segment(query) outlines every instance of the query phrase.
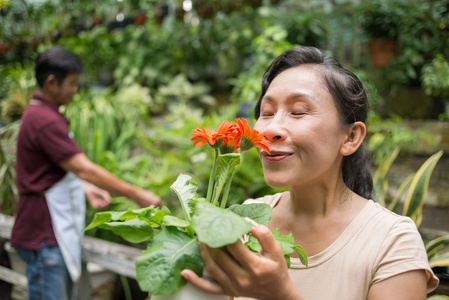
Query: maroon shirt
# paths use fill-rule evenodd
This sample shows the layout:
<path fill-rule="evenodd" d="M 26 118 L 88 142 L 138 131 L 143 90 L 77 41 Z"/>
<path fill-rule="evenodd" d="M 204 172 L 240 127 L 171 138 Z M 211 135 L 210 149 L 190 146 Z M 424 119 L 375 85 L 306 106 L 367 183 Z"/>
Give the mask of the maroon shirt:
<path fill-rule="evenodd" d="M 53 230 L 51 218 L 45 197 L 44 192 L 59 181 L 67 173 L 58 165 L 63 161 L 83 151 L 80 148 L 69 134 L 67 119 L 59 112 L 56 106 L 41 96 L 35 94 L 22 116 L 17 147 L 16 170 L 16 185 L 20 194 L 20 199 L 16 213 L 16 218 L 10 241 L 12 245 L 22 248 L 33 250 L 40 250 L 45 240 L 49 246 L 57 244 Z"/>

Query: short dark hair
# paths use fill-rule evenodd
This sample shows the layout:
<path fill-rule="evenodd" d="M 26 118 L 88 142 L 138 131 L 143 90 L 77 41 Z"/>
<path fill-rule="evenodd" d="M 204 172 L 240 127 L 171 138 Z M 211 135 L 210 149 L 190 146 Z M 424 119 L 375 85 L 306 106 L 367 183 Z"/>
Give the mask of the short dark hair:
<path fill-rule="evenodd" d="M 285 70 L 306 64 L 318 66 L 317 70 L 322 74 L 323 80 L 327 87 L 330 94 L 335 102 L 341 118 L 344 124 L 351 124 L 358 121 L 366 123 L 369 106 L 365 90 L 359 78 L 347 69 L 343 68 L 337 60 L 326 56 L 318 49 L 314 47 L 301 47 L 287 50 L 273 61 L 265 73 L 262 80 L 262 90 L 261 95 L 255 107 L 255 118 L 259 119 L 261 102 L 267 90 L 273 79 Z M 356 152 L 348 156 L 344 157 L 342 170 L 344 183 L 353 191 L 363 197 L 370 199 L 373 187 L 372 175 L 369 166 L 370 159 L 362 144 Z"/>
<path fill-rule="evenodd" d="M 35 75 L 38 85 L 42 88 L 48 76 L 52 74 L 55 76 L 59 83 L 61 85 L 68 73 L 81 73 L 83 69 L 82 63 L 78 57 L 67 49 L 60 47 L 52 47 L 39 54 L 35 60 L 34 67 Z"/>

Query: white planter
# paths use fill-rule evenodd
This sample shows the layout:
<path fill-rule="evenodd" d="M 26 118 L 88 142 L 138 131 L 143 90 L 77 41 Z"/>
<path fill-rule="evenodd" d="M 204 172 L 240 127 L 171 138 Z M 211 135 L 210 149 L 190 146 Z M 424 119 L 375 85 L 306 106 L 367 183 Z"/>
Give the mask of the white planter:
<path fill-rule="evenodd" d="M 222 295 L 217 295 L 206 293 L 198 289 L 192 285 L 188 281 L 187 284 L 178 289 L 174 294 L 170 295 L 152 295 L 151 300 L 228 300 L 230 296 Z M 205 269 L 203 271 L 203 278 L 207 277 L 213 280 Z"/>
<path fill-rule="evenodd" d="M 188 283 L 177 290 L 174 294 L 170 295 L 152 295 L 151 300 L 228 300 L 230 296 L 220 295 L 215 295 L 203 292 L 195 287 L 189 283 Z"/>

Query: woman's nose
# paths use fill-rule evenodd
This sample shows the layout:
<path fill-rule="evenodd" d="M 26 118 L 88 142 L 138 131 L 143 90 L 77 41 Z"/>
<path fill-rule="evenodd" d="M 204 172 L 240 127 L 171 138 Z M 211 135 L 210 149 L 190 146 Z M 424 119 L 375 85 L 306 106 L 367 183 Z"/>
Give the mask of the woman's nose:
<path fill-rule="evenodd" d="M 285 127 L 283 121 L 282 123 L 282 118 L 275 117 L 266 128 L 262 132 L 270 142 L 281 141 L 285 139 L 287 135 Z"/>

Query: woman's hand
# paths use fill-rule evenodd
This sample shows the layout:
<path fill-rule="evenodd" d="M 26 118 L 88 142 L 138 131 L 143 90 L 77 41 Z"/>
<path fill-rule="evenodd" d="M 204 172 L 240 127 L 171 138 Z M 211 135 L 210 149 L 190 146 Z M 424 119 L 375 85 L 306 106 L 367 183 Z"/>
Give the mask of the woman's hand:
<path fill-rule="evenodd" d="M 203 291 L 214 294 L 224 294 L 232 296 L 244 296 L 259 299 L 302 299 L 292 281 L 289 275 L 286 263 L 281 248 L 270 231 L 268 227 L 255 223 L 255 227 L 252 228 L 251 232 L 260 242 L 262 249 L 259 255 L 253 253 L 240 241 L 227 246 L 227 252 L 217 248 L 211 248 L 200 242 L 200 248 L 206 269 L 209 273 L 216 281 L 212 282 L 197 276 L 192 270 L 184 270 L 180 273 L 192 284 Z"/>

